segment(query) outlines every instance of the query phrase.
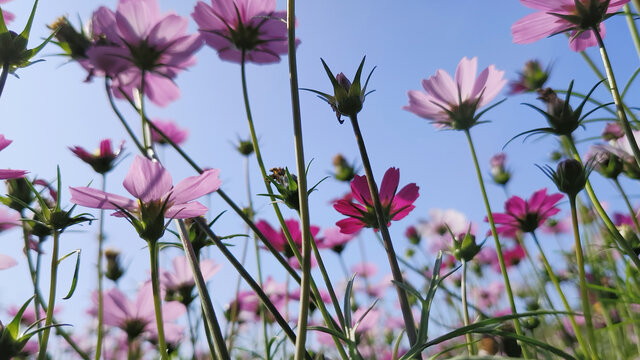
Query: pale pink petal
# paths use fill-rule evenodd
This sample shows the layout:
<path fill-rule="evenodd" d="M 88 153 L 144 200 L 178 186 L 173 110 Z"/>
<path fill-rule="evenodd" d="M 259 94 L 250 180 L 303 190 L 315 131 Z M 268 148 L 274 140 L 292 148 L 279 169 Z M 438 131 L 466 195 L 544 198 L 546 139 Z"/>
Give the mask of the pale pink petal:
<path fill-rule="evenodd" d="M 156 23 L 149 32 L 148 39 L 148 45 L 161 48 L 174 41 L 175 41 L 176 35 L 186 33 L 188 25 L 188 20 L 177 15 L 173 14 L 169 14 Z"/>
<path fill-rule="evenodd" d="M 425 90 L 436 99 L 441 102 L 447 104 L 458 104 L 458 92 L 457 85 L 448 73 L 442 69 L 438 69 L 435 75 L 422 81 L 422 84 Z"/>
<path fill-rule="evenodd" d="M 131 317 L 134 318 L 139 319 L 155 324 L 155 313 L 153 293 L 152 285 L 150 281 L 146 281 L 138 291 L 134 305 L 134 313 L 131 314 Z"/>
<path fill-rule="evenodd" d="M 196 201 L 187 203 L 177 204 L 172 206 L 165 211 L 165 218 L 178 219 L 186 219 L 200 216 L 205 215 L 209 208 Z"/>
<path fill-rule="evenodd" d="M 531 43 L 571 27 L 572 25 L 566 21 L 553 15 L 542 12 L 537 12 L 528 15 L 520 19 L 513 24 L 511 28 L 514 43 L 525 44 Z"/>
<path fill-rule="evenodd" d="M 118 327 L 122 327 L 127 319 L 131 318 L 133 315 L 132 311 L 133 311 L 132 305 L 125 295 L 116 288 L 114 288 L 104 293 L 103 300 L 103 320 L 106 325 Z M 97 305 L 97 296 L 95 296 L 95 302 Z"/>
<path fill-rule="evenodd" d="M 163 319 L 166 322 L 173 321 L 179 318 L 186 313 L 186 309 L 184 305 L 176 301 L 169 301 L 171 302 L 166 302 L 162 305 Z M 154 322 L 155 325 L 155 319 Z"/>
<path fill-rule="evenodd" d="M 561 10 L 564 8 L 569 7 L 575 8 L 575 4 L 573 0 L 520 0 L 520 3 L 527 7 L 538 10 L 548 11 L 552 11 L 558 13 L 565 13 Z"/>
<path fill-rule="evenodd" d="M 147 37 L 151 28 L 160 18 L 160 12 L 157 0 L 120 0 L 118 4 L 116 15 L 116 20 L 118 29 L 124 41 L 131 45 L 138 45 L 141 41 Z"/>
<path fill-rule="evenodd" d="M 4 270 L 13 267 L 17 265 L 17 261 L 8 255 L 0 254 L 0 270 Z"/>
<path fill-rule="evenodd" d="M 128 192 L 145 203 L 161 200 L 166 193 L 171 190 L 172 184 L 172 180 L 168 171 L 162 167 L 160 163 L 154 162 L 137 154 L 122 184 Z"/>
<path fill-rule="evenodd" d="M 200 261 L 200 267 L 202 275 L 205 281 L 209 280 L 209 279 L 219 271 L 221 267 L 221 265 L 210 259 L 205 259 Z"/>
<path fill-rule="evenodd" d="M 497 70 L 494 65 L 491 65 L 482 71 L 475 83 L 472 97 L 482 96 L 478 103 L 478 107 L 481 107 L 487 104 L 497 96 L 507 82 L 507 80 L 503 78 L 505 72 Z"/>
<path fill-rule="evenodd" d="M 477 71 L 477 57 L 475 57 L 470 60 L 468 58 L 464 57 L 458 65 L 455 75 L 455 79 L 456 83 L 459 88 L 460 95 L 463 102 L 471 97 L 471 92 L 473 88 Z"/>
<path fill-rule="evenodd" d="M 596 46 L 598 45 L 597 39 L 593 31 L 584 31 L 579 35 L 574 37 L 575 31 L 571 33 L 571 39 L 569 45 L 570 49 L 577 52 L 583 51 L 589 47 Z M 600 25 L 600 34 L 603 39 L 606 35 L 606 27 L 602 22 Z"/>
<path fill-rule="evenodd" d="M 219 169 L 210 169 L 197 176 L 188 177 L 181 181 L 171 190 L 169 198 L 171 202 L 178 204 L 185 203 L 215 191 L 220 187 L 221 181 L 219 178 Z"/>
<path fill-rule="evenodd" d="M 180 98 L 180 90 L 173 80 L 164 75 L 153 73 L 147 73 L 145 76 L 145 93 L 154 104 L 163 107 Z"/>
<path fill-rule="evenodd" d="M 71 198 L 70 200 L 72 203 L 92 208 L 116 210 L 119 208 L 135 211 L 138 205 L 135 201 L 119 195 L 103 192 L 103 191 L 87 187 L 70 187 Z"/>

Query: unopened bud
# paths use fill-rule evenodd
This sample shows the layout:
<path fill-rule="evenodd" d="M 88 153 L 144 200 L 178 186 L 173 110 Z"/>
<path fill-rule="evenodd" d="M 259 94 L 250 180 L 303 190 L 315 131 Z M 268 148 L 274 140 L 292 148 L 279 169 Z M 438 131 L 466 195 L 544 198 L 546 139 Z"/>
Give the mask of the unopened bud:
<path fill-rule="evenodd" d="M 354 165 L 349 164 L 345 158 L 341 154 L 337 154 L 333 159 L 333 163 L 335 170 L 334 176 L 337 180 L 345 182 L 350 182 L 354 178 L 356 170 Z"/>
<path fill-rule="evenodd" d="M 421 237 L 417 230 L 414 226 L 409 226 L 411 227 L 408 227 L 405 233 L 405 235 L 408 239 L 410 243 L 414 245 L 418 245 L 421 241 Z"/>
<path fill-rule="evenodd" d="M 253 143 L 249 140 L 239 140 L 239 142 L 236 148 L 240 154 L 244 156 L 248 156 L 252 154 L 254 151 Z"/>
<path fill-rule="evenodd" d="M 124 270 L 121 265 L 119 260 L 120 252 L 114 249 L 107 249 L 104 254 L 107 261 L 105 276 L 112 281 L 117 282 L 124 274 Z"/>

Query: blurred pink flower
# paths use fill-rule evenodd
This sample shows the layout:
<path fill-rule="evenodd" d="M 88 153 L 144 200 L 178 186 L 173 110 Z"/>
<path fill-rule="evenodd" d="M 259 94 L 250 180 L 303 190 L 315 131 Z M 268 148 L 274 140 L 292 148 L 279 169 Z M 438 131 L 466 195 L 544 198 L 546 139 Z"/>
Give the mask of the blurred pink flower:
<path fill-rule="evenodd" d="M 421 81 L 425 92 L 416 90 L 408 90 L 409 105 L 402 108 L 421 117 L 432 121 L 435 127 L 440 128 L 466 130 L 473 126 L 478 120 L 476 110 L 484 106 L 494 99 L 508 81 L 503 79 L 504 71 L 498 71 L 493 64 L 484 69 L 476 79 L 477 65 L 477 57 L 470 59 L 464 57 L 458 65 L 455 75 L 455 82 L 446 71 L 441 69 L 437 70 L 435 75 Z"/>
<path fill-rule="evenodd" d="M 339 227 L 331 227 L 329 228 L 325 228 L 320 238 L 316 239 L 317 244 L 318 248 L 323 249 L 331 249 L 335 252 L 339 254 L 343 251 L 346 244 L 355 238 L 354 234 L 345 234 L 341 232 Z"/>
<path fill-rule="evenodd" d="M 518 231 L 525 232 L 532 232 L 544 223 L 550 217 L 561 211 L 556 206 L 557 202 L 564 196 L 558 193 L 550 195 L 546 195 L 546 189 L 542 189 L 535 192 L 530 199 L 526 201 L 517 196 L 510 197 L 505 204 L 505 209 L 506 213 L 494 213 L 493 217 L 496 224 L 501 225 L 496 228 L 497 233 L 510 237 L 515 236 Z M 484 221 L 489 221 L 486 217 Z"/>
<path fill-rule="evenodd" d="M 17 265 L 17 261 L 8 255 L 0 254 L 0 270 L 3 270 L 8 269 Z"/>
<path fill-rule="evenodd" d="M 290 248 L 283 230 L 277 231 L 271 227 L 269 223 L 263 220 L 259 220 L 256 224 L 259 230 L 264 234 L 267 239 L 274 247 L 277 250 L 284 253 L 289 258 L 294 257 L 294 253 Z M 294 243 L 300 249 L 302 245 L 302 236 L 299 222 L 294 219 L 287 219 L 285 223 Z M 312 237 L 316 237 L 320 230 L 319 226 L 311 225 L 310 228 Z"/>
<path fill-rule="evenodd" d="M 173 187 L 170 173 L 159 164 L 138 155 L 134 160 L 123 182 L 125 189 L 138 200 L 133 200 L 122 196 L 87 187 L 70 187 L 71 196 L 70 201 L 76 204 L 92 208 L 118 210 L 114 215 L 123 216 L 122 210 L 125 210 L 144 221 L 156 222 L 160 218 L 173 218 L 184 219 L 204 215 L 208 209 L 197 201 L 191 201 L 217 190 L 221 183 L 218 177 L 219 171 L 215 169 L 206 170 L 200 175 L 186 178 Z"/>
<path fill-rule="evenodd" d="M 352 197 L 357 201 L 357 203 L 352 200 L 339 200 L 334 204 L 334 208 L 343 215 L 349 216 L 349 218 L 341 220 L 336 223 L 340 228 L 341 232 L 347 234 L 352 234 L 357 232 L 364 227 L 379 228 L 378 222 L 375 213 L 369 187 L 365 176 L 356 175 L 351 182 Z M 379 196 L 385 218 L 389 226 L 391 220 L 400 220 L 409 214 L 416 207 L 412 204 L 419 197 L 419 187 L 414 183 L 410 183 L 397 192 L 399 181 L 399 169 L 393 167 L 388 169 L 384 175 L 379 192 Z"/>
<path fill-rule="evenodd" d="M 22 178 L 28 172 L 24 170 L 18 170 L 0 169 L 0 180 L 13 179 L 18 178 Z M 5 136 L 0 134 L 0 152 L 12 143 L 12 140 L 9 140 L 4 137 Z"/>
<path fill-rule="evenodd" d="M 148 336 L 156 332 L 156 321 L 151 283 L 147 281 L 138 291 L 135 301 L 131 301 L 118 289 L 114 288 L 104 293 L 104 324 L 110 326 L 118 327 L 126 332 L 130 339 L 134 339 L 144 334 Z M 173 321 L 179 318 L 186 312 L 186 308 L 181 304 L 173 301 L 162 304 L 163 321 L 166 322 L 165 327 Z M 92 300 L 97 307 L 97 295 L 95 292 Z"/>
<path fill-rule="evenodd" d="M 128 63 L 125 70 L 112 73 L 118 78 L 116 86 L 132 97 L 134 89 L 141 89 L 144 75 L 144 93 L 151 101 L 160 106 L 165 106 L 179 97 L 180 92 L 173 80 L 180 71 L 195 63 L 193 55 L 202 45 L 202 40 L 198 34 L 187 35 L 188 20 L 173 13 L 161 15 L 157 0 L 119 0 L 115 14 L 103 6 L 95 12 L 93 18 L 94 32 L 103 37 L 108 44 L 90 49 L 87 54 L 92 63 L 111 62 L 113 66 L 122 70 L 123 60 Z M 114 96 L 122 97 L 118 88 L 114 88 Z"/>
<path fill-rule="evenodd" d="M 114 151 L 110 139 L 105 139 L 100 142 L 99 150 L 98 148 L 94 153 L 90 153 L 83 148 L 79 146 L 70 147 L 69 149 L 80 159 L 91 166 L 98 174 L 104 174 L 112 169 L 115 165 L 114 161 L 118 158 L 122 151 L 124 146 L 124 141 L 121 142 L 119 148 Z"/>
<path fill-rule="evenodd" d="M 359 263 L 352 266 L 351 271 L 352 273 L 356 273 L 358 277 L 369 278 L 370 278 L 376 275 L 378 271 L 378 267 L 375 263 L 367 262 L 361 262 L 363 263 Z"/>
<path fill-rule="evenodd" d="M 538 11 L 522 18 L 513 24 L 511 30 L 514 43 L 526 44 L 534 42 L 546 37 L 571 30 L 569 44 L 572 51 L 582 51 L 589 47 L 597 45 L 597 39 L 589 27 L 598 25 L 600 35 L 604 38 L 606 31 L 605 26 L 601 22 L 609 15 L 615 13 L 630 0 L 519 0 L 523 5 Z M 575 4 L 579 2 L 586 12 L 582 14 Z"/>
<path fill-rule="evenodd" d="M 503 256 L 505 263 L 506 268 L 511 268 L 509 267 L 517 266 L 526 255 L 524 249 L 518 244 L 510 248 L 503 248 Z M 494 270 L 499 273 L 501 272 L 500 265 L 498 261 L 497 254 L 495 260 L 492 265 Z"/>
<path fill-rule="evenodd" d="M 472 287 L 471 292 L 471 296 L 478 307 L 482 309 L 487 309 L 495 306 L 499 301 L 504 291 L 504 283 L 500 281 L 493 281 L 487 286 L 478 286 Z"/>
<path fill-rule="evenodd" d="M 473 234 L 475 231 L 475 226 L 471 226 L 471 223 L 464 214 L 454 209 L 429 209 L 429 219 L 420 223 L 419 228 L 420 235 L 426 239 L 429 246 L 430 251 L 437 252 L 441 250 L 445 251 L 449 249 L 453 241 L 449 232 L 448 227 L 455 235 L 468 232 L 470 225 Z"/>
<path fill-rule="evenodd" d="M 211 0 L 211 6 L 201 1 L 198 2 L 192 14 L 193 18 L 198 25 L 199 31 L 206 43 L 217 51 L 220 58 L 224 60 L 239 63 L 243 60 L 260 64 L 275 63 L 280 61 L 280 56 L 288 52 L 287 43 L 286 11 L 275 11 L 276 0 Z M 296 39 L 296 46 L 300 41 Z"/>
<path fill-rule="evenodd" d="M 570 216 L 566 216 L 563 218 L 558 219 L 560 220 L 549 218 L 541 225 L 541 229 L 544 233 L 557 235 L 561 234 L 570 233 L 572 224 Z"/>
<path fill-rule="evenodd" d="M 172 141 L 177 145 L 180 145 L 185 142 L 190 132 L 186 129 L 180 129 L 175 122 L 171 121 L 166 121 L 155 119 L 151 122 L 156 126 Z M 159 144 L 168 144 L 162 136 L 157 132 L 153 128 L 151 131 L 152 141 Z"/>
<path fill-rule="evenodd" d="M 165 271 L 161 271 L 161 283 L 167 290 L 180 291 L 184 288 L 191 290 L 195 285 L 195 281 L 186 256 L 178 256 L 172 259 L 173 272 Z M 209 280 L 214 275 L 219 271 L 221 265 L 210 259 L 204 259 L 199 262 L 202 275 L 205 281 Z"/>

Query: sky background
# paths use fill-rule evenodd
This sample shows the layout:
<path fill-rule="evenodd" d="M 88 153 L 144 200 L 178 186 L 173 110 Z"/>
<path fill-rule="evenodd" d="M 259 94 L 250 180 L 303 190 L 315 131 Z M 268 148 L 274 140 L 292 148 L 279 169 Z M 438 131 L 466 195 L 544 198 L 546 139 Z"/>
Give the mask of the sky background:
<path fill-rule="evenodd" d="M 439 67 L 453 74 L 460 58 L 477 56 L 479 72 L 492 63 L 512 80 L 528 59 L 539 59 L 544 65 L 554 63 L 549 86 L 565 89 L 573 78 L 575 91 L 586 93 L 598 80 L 578 54 L 569 50 L 564 34 L 528 45 L 513 45 L 509 27 L 517 20 L 533 11 L 514 1 L 481 1 L 471 0 L 437 1 L 326 0 L 297 2 L 299 86 L 328 92 L 332 89 L 320 62 L 321 56 L 335 73 L 344 72 L 351 80 L 362 57 L 366 55 L 365 74 L 377 65 L 368 88 L 377 90 L 368 97 L 359 118 L 378 184 L 385 170 L 393 166 L 401 170 L 400 187 L 413 181 L 421 188 L 414 212 L 400 222 L 394 222 L 390 229 L 399 253 L 405 248 L 404 229 L 426 217 L 430 208 L 455 208 L 479 224 L 479 234 L 489 227 L 482 222 L 485 212 L 466 141 L 462 132 L 437 131 L 429 122 L 401 109 L 408 103 L 407 90 L 421 89 L 421 79 L 432 76 Z M 62 169 L 63 204 L 70 207 L 67 186 L 83 186 L 92 181 L 97 187 L 101 179 L 67 149 L 76 144 L 93 150 L 101 139 L 126 140 L 128 157 L 108 177 L 107 191 L 128 195 L 121 184 L 136 151 L 109 107 L 101 78 L 85 84 L 85 70 L 57 55 L 58 49 L 50 43 L 38 58 L 47 60 L 17 72 L 21 79 L 10 77 L 0 100 L 1 133 L 15 142 L 0 154 L 1 168 L 28 169 L 32 175 L 54 180 L 57 164 Z M 220 168 L 224 191 L 241 206 L 246 205 L 243 158 L 233 148 L 238 138 L 249 138 L 242 98 L 239 64 L 221 61 L 213 49 L 204 46 L 196 55 L 199 63 L 176 78 L 183 97 L 164 109 L 148 105 L 150 118 L 172 119 L 191 132 L 184 149 L 203 167 Z M 247 66 L 248 85 L 253 114 L 266 167 L 286 166 L 295 169 L 287 62 L 285 56 L 280 64 Z M 308 181 L 311 185 L 330 173 L 332 157 L 340 152 L 348 159 L 360 163 L 356 144 L 349 122 L 340 125 L 328 105 L 308 92 L 301 92 L 301 101 L 306 161 L 313 159 Z M 492 122 L 471 129 L 487 181 L 489 157 L 499 151 L 509 139 L 520 132 L 546 125 L 544 119 L 521 102 L 539 104 L 533 95 L 512 96 L 484 117 Z M 61 318 L 81 327 L 90 292 L 95 288 L 96 223 L 75 228 L 62 236 L 61 254 L 83 248 L 79 288 L 71 300 L 57 302 L 63 310 Z M 508 190 L 527 199 L 535 190 L 553 185 L 533 164 L 547 164 L 555 142 L 550 136 L 539 140 L 515 141 L 507 147 L 509 168 L 514 174 Z M 107 218 L 107 247 L 121 248 L 128 270 L 121 287 L 132 292 L 148 275 L 148 253 L 143 242 L 123 219 Z M 15 229 L 0 236 L 0 251 L 20 259 L 20 266 L 0 272 L 0 310 L 9 304 L 21 303 L 30 296 L 30 282 L 22 250 L 21 231 Z M 33 25 L 31 45 L 48 35 L 47 25 L 63 14 L 77 25 L 79 16 L 85 22 L 100 4 L 115 10 L 116 1 L 41 1 Z M 620 84 L 624 84 L 639 64 L 624 18 L 616 17 L 607 22 L 608 33 L 605 39 Z M 348 190 L 347 186 L 329 178 L 310 197 L 312 223 L 326 228 L 342 218 L 328 203 Z M 231 298 L 236 276 L 233 268 L 212 248 L 210 255 L 224 266 L 209 284 L 217 312 Z M 170 148 L 159 152 L 175 182 L 195 173 Z M 378 263 L 382 273 L 388 272 L 384 252 L 369 230 L 361 234 L 368 259 Z M 17 16 L 10 29 L 21 30 L 32 5 L 30 1 L 14 0 L 3 7 Z M 231 210 L 224 214 L 215 230 L 222 235 L 244 232 L 244 226 Z M 591 178 L 612 209 L 624 209 L 612 186 L 597 175 Z M 196 1 L 159 1 L 162 10 L 190 16 Z M 258 218 L 277 223 L 265 197 L 254 197 Z M 73 261 L 63 263 L 57 292 L 64 295 L 70 283 Z M 488 184 L 493 211 L 502 211 L 505 195 L 500 187 Z M 254 194 L 265 193 L 255 160 L 251 163 L 251 184 Z M 605 123 L 595 123 L 577 131 L 578 140 L 599 135 Z M 217 195 L 202 200 L 215 215 L 229 208 Z M 283 282 L 283 271 L 266 259 L 267 272 Z M 350 244 L 345 252 L 354 263 L 361 258 L 357 244 Z M 139 121 L 123 101 L 118 104 L 133 127 Z M 334 256 L 327 253 L 330 274 L 342 276 Z M 176 250 L 161 254 L 161 264 L 168 265 Z M 602 85 L 595 94 L 598 99 L 611 101 Z M 627 100 L 633 105 L 638 92 L 634 85 Z M 586 51 L 601 66 L 596 47 Z M 638 194 L 630 182 L 622 182 L 632 195 Z M 283 207 L 286 219 L 296 214 Z M 506 97 L 507 87 L 495 100 Z M 190 31 L 196 31 L 195 21 L 191 20 Z M 284 9 L 285 3 L 278 0 L 278 9 Z M 49 254 L 51 243 L 47 243 L 44 250 Z M 563 216 L 569 207 L 563 202 Z M 0 319 L 9 319 L 1 310 Z"/>

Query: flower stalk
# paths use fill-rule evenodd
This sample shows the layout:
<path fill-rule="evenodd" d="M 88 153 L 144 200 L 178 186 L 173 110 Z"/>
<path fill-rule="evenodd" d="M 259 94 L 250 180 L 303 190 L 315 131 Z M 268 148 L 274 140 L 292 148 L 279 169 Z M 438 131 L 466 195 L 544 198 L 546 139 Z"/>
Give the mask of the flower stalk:
<path fill-rule="evenodd" d="M 95 360 L 100 360 L 102 353 L 102 343 L 104 330 L 103 325 L 104 312 L 103 309 L 103 253 L 104 231 L 104 219 L 105 221 L 104 209 L 101 209 L 100 212 L 98 240 L 98 257 L 97 261 L 98 289 L 98 304 L 97 315 L 98 319 L 97 332 L 97 339 L 95 353 Z M 106 172 L 102 176 L 102 191 L 106 191 Z"/>
<path fill-rule="evenodd" d="M 467 293 L 466 289 L 467 281 L 467 271 L 468 265 L 467 260 L 463 259 L 461 260 L 462 268 L 461 283 L 460 287 L 461 291 L 461 297 L 463 313 L 463 322 L 464 326 L 470 326 L 470 321 L 467 300 Z M 473 338 L 470 332 L 465 333 L 465 337 L 467 344 L 467 349 L 470 356 L 474 356 L 475 352 L 473 342 Z"/>
<path fill-rule="evenodd" d="M 517 311 L 510 282 L 505 263 L 501 245 L 496 228 L 487 194 L 478 161 L 475 149 L 469 129 L 464 130 L 473 160 L 476 171 L 479 184 L 487 214 L 487 218 L 490 224 L 492 235 L 494 239 L 501 272 L 502 273 L 511 311 L 515 315 Z M 520 323 L 516 317 L 513 320 L 516 333 L 521 336 L 523 335 L 522 329 Z M 523 353 L 526 359 L 529 357 L 525 347 L 523 347 Z"/>
<path fill-rule="evenodd" d="M 367 181 L 374 207 L 379 228 L 383 241 L 384 246 L 391 269 L 393 278 L 396 283 L 396 288 L 401 309 L 409 341 L 412 346 L 416 343 L 417 336 L 415 323 L 413 317 L 406 292 L 399 284 L 404 284 L 403 276 L 397 261 L 397 256 L 394 249 L 387 226 L 387 221 L 384 217 L 377 186 L 374 179 L 371 166 L 362 134 L 358 122 L 357 116 L 353 114 L 350 119 L 361 157 Z"/>
<path fill-rule="evenodd" d="M 54 230 L 52 239 L 53 243 L 51 266 L 51 271 L 50 288 L 45 321 L 44 325 L 45 329 L 43 330 L 41 342 L 39 350 L 38 360 L 47 360 L 47 355 L 46 351 L 50 334 L 51 326 L 53 322 L 53 313 L 55 302 L 57 279 L 59 244 L 59 236 L 60 234 L 58 230 Z"/>

